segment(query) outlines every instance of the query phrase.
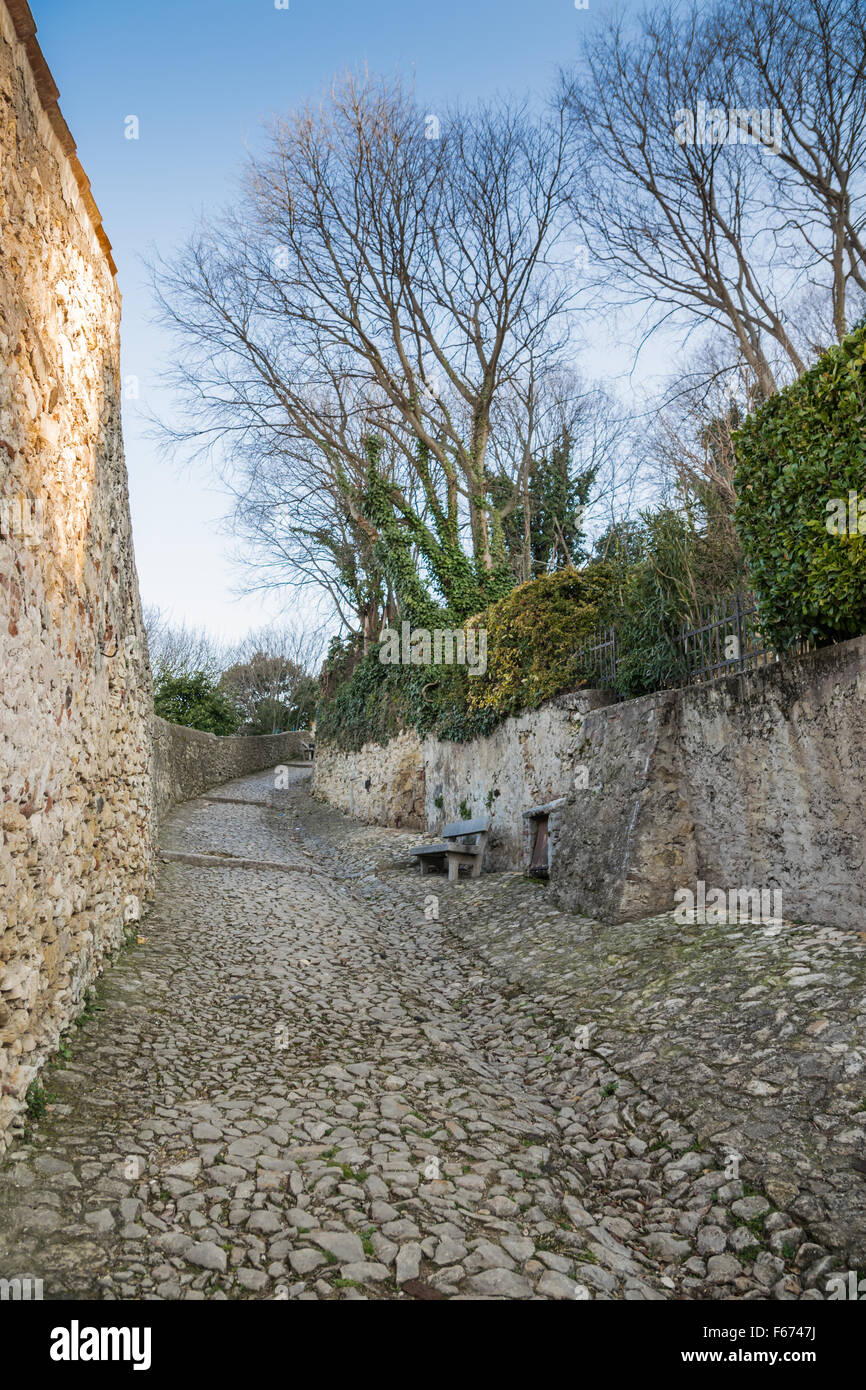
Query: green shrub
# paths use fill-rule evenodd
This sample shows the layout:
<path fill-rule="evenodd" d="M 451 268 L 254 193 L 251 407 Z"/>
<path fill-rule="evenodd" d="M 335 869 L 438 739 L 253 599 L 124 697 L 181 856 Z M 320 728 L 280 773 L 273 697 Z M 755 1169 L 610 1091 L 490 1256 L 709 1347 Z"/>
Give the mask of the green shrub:
<path fill-rule="evenodd" d="M 678 507 L 664 506 L 614 527 L 602 541 L 612 579 L 600 611 L 604 623 L 617 629 L 617 670 L 613 688 L 625 699 L 686 683 L 687 663 L 679 636 L 684 625 L 694 626 L 699 620 L 702 607 L 721 595 L 731 593 L 744 584 L 742 558 L 731 529 L 729 517 L 712 497 L 691 496 Z"/>
<path fill-rule="evenodd" d="M 851 490 L 866 499 L 866 326 L 861 326 L 828 352 L 796 382 L 766 402 L 735 435 L 737 504 L 736 522 L 759 600 L 764 631 L 779 649 L 804 638 L 823 643 L 855 636 L 866 630 L 866 534 L 828 534 L 828 505 L 833 498 L 847 501 Z"/>
<path fill-rule="evenodd" d="M 165 674 L 155 683 L 154 704 L 156 714 L 167 721 L 220 735 L 230 735 L 235 733 L 241 721 L 241 716 L 234 704 L 205 672 L 197 672 L 190 675 L 171 676 Z"/>

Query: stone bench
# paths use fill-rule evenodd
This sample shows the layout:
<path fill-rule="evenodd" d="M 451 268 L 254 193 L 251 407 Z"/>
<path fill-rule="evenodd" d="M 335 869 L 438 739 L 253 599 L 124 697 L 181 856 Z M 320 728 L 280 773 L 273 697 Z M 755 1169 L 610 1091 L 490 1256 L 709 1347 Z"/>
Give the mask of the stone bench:
<path fill-rule="evenodd" d="M 443 839 L 441 843 L 414 847 L 411 851 L 419 860 L 421 874 L 442 869 L 447 861 L 449 882 L 458 880 L 461 865 L 469 866 L 472 878 L 480 876 L 490 823 L 489 816 L 447 824 L 442 831 Z"/>

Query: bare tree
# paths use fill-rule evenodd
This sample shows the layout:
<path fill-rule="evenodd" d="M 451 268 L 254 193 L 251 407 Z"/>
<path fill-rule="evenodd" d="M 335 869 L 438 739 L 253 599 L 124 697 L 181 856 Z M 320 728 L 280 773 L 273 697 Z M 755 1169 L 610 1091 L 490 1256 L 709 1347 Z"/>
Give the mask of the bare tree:
<path fill-rule="evenodd" d="M 824 326 L 831 340 L 839 341 L 863 310 L 866 287 L 866 41 L 866 19 L 861 0 L 753 0 L 733 13 L 728 6 L 718 10 L 718 21 L 733 52 L 736 105 L 744 105 L 755 90 L 763 93 L 768 104 L 780 113 L 784 135 L 777 160 L 768 162 L 772 199 L 780 227 L 779 247 L 806 264 L 809 283 L 819 289 L 825 302 Z M 813 339 L 811 347 L 819 353 L 828 343 Z"/>
<path fill-rule="evenodd" d="M 394 597 L 375 550 L 377 533 L 359 509 L 358 496 L 363 493 L 366 467 L 362 440 L 337 456 L 300 439 L 291 444 L 282 436 L 264 432 L 250 443 L 243 457 L 224 470 L 224 477 L 234 495 L 233 531 L 242 544 L 237 557 L 244 570 L 247 590 L 279 589 L 324 595 L 342 624 L 366 649 L 394 613 Z"/>
<path fill-rule="evenodd" d="M 642 306 L 651 330 L 674 316 L 728 335 L 764 397 L 802 371 L 819 346 L 798 325 L 798 304 L 822 295 L 834 338 L 842 336 L 863 293 L 863 173 L 866 144 L 863 9 L 857 0 L 745 0 L 742 5 L 697 4 L 688 11 L 671 2 L 644 13 L 636 25 L 618 16 L 587 42 L 582 67 L 564 81 L 577 171 L 573 203 L 595 257 L 600 280 L 622 300 Z"/>
<path fill-rule="evenodd" d="M 189 410 L 183 442 L 223 442 L 239 475 L 237 490 L 254 508 L 283 490 L 290 506 L 325 507 L 340 550 L 353 539 L 373 588 L 377 582 L 364 546 L 379 563 L 394 556 L 394 536 L 402 537 L 441 592 L 468 557 L 458 588 L 473 574 L 481 596 L 497 567 L 495 510 L 489 494 L 489 451 L 497 400 L 529 371 L 563 352 L 574 288 L 561 274 L 557 256 L 567 230 L 565 136 L 562 112 L 544 121 L 508 102 L 428 120 L 402 85 L 366 76 L 336 81 L 326 101 L 273 124 L 267 153 L 249 163 L 242 206 L 219 225 L 202 228 L 179 259 L 156 273 L 163 316 L 178 336 L 179 350 L 174 377 Z M 314 525 L 296 528 L 278 558 L 323 582 L 344 612 L 347 589 L 340 562 Z M 383 517 L 391 527 L 390 547 L 381 545 Z M 322 469 L 322 493 L 315 498 L 316 468 Z M 246 486 L 250 466 L 259 471 L 254 487 Z"/>
<path fill-rule="evenodd" d="M 229 647 L 203 628 L 188 627 L 185 623 L 174 624 L 157 605 L 144 607 L 143 614 L 151 666 L 155 681 L 165 677 L 177 677 L 202 672 L 214 679 L 218 678 L 229 658 Z"/>
<path fill-rule="evenodd" d="M 276 733 L 290 726 L 294 728 L 308 727 L 313 717 L 319 688 L 314 674 L 323 657 L 323 640 L 321 631 L 308 631 L 284 625 L 251 633 L 234 650 L 233 659 L 222 674 L 220 685 L 243 715 L 245 732 Z"/>
<path fill-rule="evenodd" d="M 732 517 L 736 498 L 734 432 L 757 403 L 755 381 L 746 363 L 732 361 L 724 354 L 729 342 L 723 339 L 705 344 L 684 361 L 658 401 L 653 420 L 647 431 L 648 460 L 654 468 L 662 494 L 673 490 L 710 500 L 716 511 Z"/>

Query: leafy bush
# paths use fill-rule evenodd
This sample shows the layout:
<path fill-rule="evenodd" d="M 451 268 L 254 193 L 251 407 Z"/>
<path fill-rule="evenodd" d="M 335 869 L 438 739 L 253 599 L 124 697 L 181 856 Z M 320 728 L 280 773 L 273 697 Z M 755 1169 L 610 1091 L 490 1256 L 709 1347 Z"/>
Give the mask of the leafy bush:
<path fill-rule="evenodd" d="M 812 369 L 750 416 L 734 438 L 738 461 L 736 523 L 759 599 L 764 629 L 774 644 L 782 649 L 805 637 L 821 643 L 857 636 L 866 629 L 866 534 L 828 534 L 828 504 L 834 497 L 847 503 L 850 490 L 866 498 L 866 324 L 828 351 Z"/>
<path fill-rule="evenodd" d="M 220 735 L 235 734 L 242 717 L 232 702 L 209 675 L 200 671 L 189 675 L 170 676 L 165 674 L 155 683 L 154 704 L 156 714 L 169 722 L 194 728 Z"/>
<path fill-rule="evenodd" d="M 716 512 L 717 503 L 712 497 L 692 497 L 679 507 L 665 506 L 615 527 L 600 541 L 612 576 L 600 613 L 605 624 L 616 627 L 618 662 L 613 688 L 626 699 L 686 682 L 687 666 L 679 635 L 684 625 L 697 623 L 702 605 L 744 584 L 741 554 L 731 543 L 730 528 Z"/>
<path fill-rule="evenodd" d="M 599 601 L 605 597 L 609 582 L 608 568 L 599 564 L 580 571 L 566 568 L 521 585 L 472 622 L 488 631 L 488 663 L 485 675 L 467 678 L 467 707 L 471 713 L 495 712 L 498 719 L 535 707 L 556 694 L 569 689 L 579 680 L 575 651 L 599 621 Z"/>

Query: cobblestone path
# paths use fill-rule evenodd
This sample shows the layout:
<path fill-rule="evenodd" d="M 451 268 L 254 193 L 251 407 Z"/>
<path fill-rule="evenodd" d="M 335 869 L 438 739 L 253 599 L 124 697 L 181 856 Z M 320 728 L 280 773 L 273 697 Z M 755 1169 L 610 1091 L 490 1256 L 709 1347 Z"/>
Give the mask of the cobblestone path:
<path fill-rule="evenodd" d="M 43 1076 L 52 1106 L 0 1167 L 0 1277 L 41 1276 L 46 1298 L 269 1298 L 814 1299 L 826 1297 L 827 1277 L 864 1250 L 866 1178 L 855 1166 L 866 1136 L 861 1044 L 866 1018 L 863 942 L 792 925 L 773 937 L 745 927 L 724 943 L 660 920 L 610 929 L 555 912 L 543 887 L 508 874 L 452 885 L 410 872 L 405 852 L 418 835 L 361 826 L 310 799 L 304 772 L 287 791 L 274 791 L 271 773 L 232 784 L 175 810 L 166 826 L 157 896 L 136 944 L 119 954 L 70 1043 L 70 1057 Z"/>

